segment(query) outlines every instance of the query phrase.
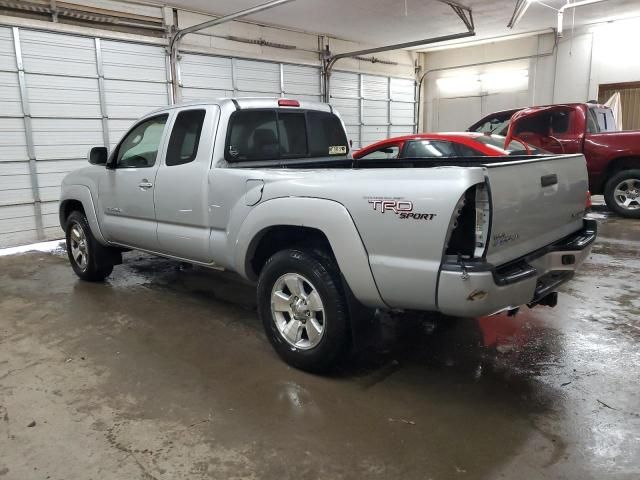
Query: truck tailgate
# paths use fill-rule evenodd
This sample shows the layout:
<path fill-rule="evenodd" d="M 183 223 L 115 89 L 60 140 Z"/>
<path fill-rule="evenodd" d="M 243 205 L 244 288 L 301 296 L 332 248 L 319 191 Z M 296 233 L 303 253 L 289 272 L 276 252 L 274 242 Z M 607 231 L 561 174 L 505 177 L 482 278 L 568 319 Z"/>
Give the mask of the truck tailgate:
<path fill-rule="evenodd" d="M 563 155 L 486 165 L 492 204 L 492 214 L 489 246 L 487 250 L 487 261 L 494 265 L 498 266 L 530 253 L 570 234 L 581 228 L 588 187 L 588 177 L 584 155 Z"/>

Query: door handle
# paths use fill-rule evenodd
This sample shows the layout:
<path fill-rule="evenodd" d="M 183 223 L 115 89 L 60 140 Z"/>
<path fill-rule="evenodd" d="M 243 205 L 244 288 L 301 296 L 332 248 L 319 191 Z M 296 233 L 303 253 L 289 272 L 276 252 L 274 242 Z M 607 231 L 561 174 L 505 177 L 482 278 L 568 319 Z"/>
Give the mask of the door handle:
<path fill-rule="evenodd" d="M 556 174 L 548 174 L 550 175 L 545 175 L 540 178 L 542 187 L 545 187 L 554 185 L 558 183 L 558 178 Z"/>
<path fill-rule="evenodd" d="M 145 190 L 147 190 L 153 187 L 153 183 L 149 182 L 147 179 L 143 179 L 139 184 L 140 189 L 144 191 Z"/>

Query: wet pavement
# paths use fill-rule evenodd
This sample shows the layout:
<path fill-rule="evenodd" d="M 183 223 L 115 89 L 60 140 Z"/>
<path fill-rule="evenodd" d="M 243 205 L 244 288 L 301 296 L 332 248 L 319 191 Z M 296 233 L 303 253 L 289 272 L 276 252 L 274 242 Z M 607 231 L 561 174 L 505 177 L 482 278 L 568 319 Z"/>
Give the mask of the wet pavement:
<path fill-rule="evenodd" d="M 255 312 L 255 290 L 229 274 L 185 267 L 171 261 L 130 252 L 105 285 L 77 281 L 62 251 L 0 257 L 0 479 L 331 479 L 374 478 L 389 479 L 639 479 L 640 471 L 640 222 L 596 212 L 601 235 L 587 263 L 573 282 L 563 287 L 557 308 L 523 309 L 515 318 L 504 315 L 474 319 L 382 315 L 364 347 L 336 373 L 322 378 L 291 369 L 278 359 L 265 338 Z"/>

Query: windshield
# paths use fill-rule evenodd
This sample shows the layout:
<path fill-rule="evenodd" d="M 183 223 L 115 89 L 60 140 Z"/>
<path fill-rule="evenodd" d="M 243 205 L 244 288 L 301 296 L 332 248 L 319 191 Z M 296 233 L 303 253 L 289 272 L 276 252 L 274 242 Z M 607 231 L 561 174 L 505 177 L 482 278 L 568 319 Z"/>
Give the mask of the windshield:
<path fill-rule="evenodd" d="M 505 136 L 499 135 L 484 135 L 473 138 L 476 142 L 482 143 L 504 154 L 511 155 L 526 155 L 531 154 L 536 155 L 549 153 L 546 151 L 534 146 L 527 144 L 530 150 L 528 153 L 525 147 L 521 142 L 514 140 L 511 141 L 506 149 L 504 148 Z"/>
<path fill-rule="evenodd" d="M 470 131 L 481 133 L 485 133 L 503 135 L 507 134 L 507 130 L 511 116 L 511 115 L 502 115 L 498 116 L 489 117 Z"/>

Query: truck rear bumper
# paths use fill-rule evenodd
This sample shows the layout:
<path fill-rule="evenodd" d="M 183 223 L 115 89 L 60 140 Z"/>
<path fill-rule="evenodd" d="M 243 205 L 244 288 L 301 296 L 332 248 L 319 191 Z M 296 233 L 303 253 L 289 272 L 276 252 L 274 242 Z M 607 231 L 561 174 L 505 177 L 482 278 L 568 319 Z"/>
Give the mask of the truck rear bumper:
<path fill-rule="evenodd" d="M 515 308 L 525 304 L 535 304 L 552 292 L 559 286 L 573 277 L 575 271 L 586 259 L 596 238 L 597 226 L 595 220 L 584 220 L 583 228 L 569 236 L 528 255 L 498 267 L 485 263 L 443 263 L 439 277 L 438 290 L 438 310 L 444 314 L 469 317 L 488 315 Z"/>

